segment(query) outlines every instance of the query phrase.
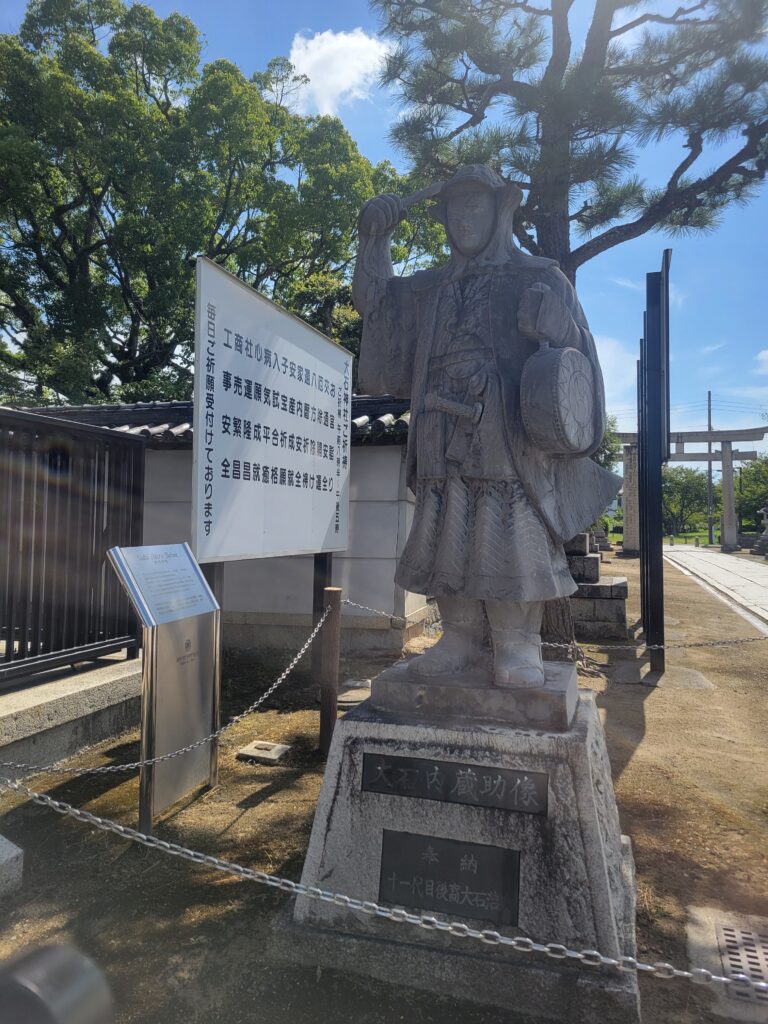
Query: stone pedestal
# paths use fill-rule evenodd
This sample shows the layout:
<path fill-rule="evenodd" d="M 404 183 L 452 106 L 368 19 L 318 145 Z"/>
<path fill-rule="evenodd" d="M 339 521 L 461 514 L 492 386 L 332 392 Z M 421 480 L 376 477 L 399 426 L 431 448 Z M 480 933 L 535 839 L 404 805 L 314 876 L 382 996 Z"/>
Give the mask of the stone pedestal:
<path fill-rule="evenodd" d="M 627 639 L 626 601 L 628 596 L 627 577 L 601 576 L 600 554 L 588 554 L 589 535 L 584 533 L 569 541 L 565 547 L 569 570 L 579 589 L 570 599 L 576 637 L 585 641 L 598 641 L 606 639 Z"/>
<path fill-rule="evenodd" d="M 544 662 L 545 686 L 536 688 L 502 689 L 491 685 L 490 664 L 486 673 L 481 668 L 475 675 L 418 684 L 401 680 L 397 669 L 406 666 L 408 662 L 401 662 L 372 680 L 370 705 L 374 709 L 408 715 L 433 722 L 476 720 L 501 723 L 527 728 L 561 731 L 570 729 L 578 701 L 577 671 L 574 663 Z"/>
<path fill-rule="evenodd" d="M 538 942 L 559 942 L 573 949 L 597 949 L 608 956 L 635 955 L 635 886 L 630 841 L 621 835 L 603 733 L 592 693 L 580 692 L 572 727 L 566 732 L 547 732 L 469 720 L 438 724 L 410 714 L 378 710 L 366 702 L 337 722 L 302 878 L 305 884 L 511 935 L 525 935 Z M 299 897 L 288 930 L 276 928 L 277 955 L 352 971 L 569 1024 L 638 1024 L 639 1004 L 636 978 L 615 971 L 578 968 L 569 963 L 520 953 L 417 927 L 395 924 L 329 903 Z"/>
<path fill-rule="evenodd" d="M 762 515 L 762 523 L 764 528 L 762 533 L 751 550 L 751 554 L 758 555 L 764 555 L 768 558 L 768 509 L 761 509 Z"/>
<path fill-rule="evenodd" d="M 623 496 L 622 500 L 623 522 L 623 531 L 622 556 L 627 557 L 639 557 L 640 540 L 639 517 L 639 485 L 638 448 L 637 443 L 623 446 Z"/>

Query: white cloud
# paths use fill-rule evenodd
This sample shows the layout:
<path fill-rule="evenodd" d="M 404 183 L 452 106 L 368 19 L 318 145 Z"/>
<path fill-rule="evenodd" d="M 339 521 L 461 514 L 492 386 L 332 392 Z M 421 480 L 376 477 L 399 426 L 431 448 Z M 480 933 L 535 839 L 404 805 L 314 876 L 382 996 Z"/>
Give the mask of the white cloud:
<path fill-rule="evenodd" d="M 639 281 L 624 277 L 618 277 L 608 279 L 612 283 L 629 290 L 645 294 L 646 290 L 646 285 Z M 670 305 L 674 308 L 680 308 L 683 304 L 688 295 L 672 282 L 670 282 L 669 289 L 669 295 Z"/>
<path fill-rule="evenodd" d="M 725 346 L 725 342 L 704 346 L 698 351 L 703 355 L 711 354 L 721 349 Z"/>
<path fill-rule="evenodd" d="M 640 282 L 634 281 L 628 278 L 622 277 L 610 278 L 611 283 L 613 283 L 627 289 L 639 292 L 645 292 L 645 285 Z"/>
<path fill-rule="evenodd" d="M 297 72 L 309 77 L 309 85 L 301 92 L 300 105 L 304 112 L 316 112 L 322 115 L 335 115 L 341 107 L 354 101 L 368 99 L 377 79 L 382 61 L 388 49 L 387 44 L 358 27 L 350 31 L 325 30 L 308 37 L 298 33 L 294 36 L 289 57 Z"/>
<path fill-rule="evenodd" d="M 755 357 L 757 366 L 754 372 L 759 375 L 768 375 L 768 349 L 762 349 Z"/>

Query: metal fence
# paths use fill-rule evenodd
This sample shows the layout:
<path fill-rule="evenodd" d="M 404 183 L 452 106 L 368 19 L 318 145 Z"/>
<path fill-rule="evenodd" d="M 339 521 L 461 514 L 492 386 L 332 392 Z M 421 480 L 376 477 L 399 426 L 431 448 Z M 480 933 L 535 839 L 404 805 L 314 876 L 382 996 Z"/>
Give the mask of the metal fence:
<path fill-rule="evenodd" d="M 136 655 L 138 634 L 134 615 L 106 559 L 106 549 L 116 545 L 127 546 L 141 544 L 144 470 L 144 439 L 10 409 L 0 409 L 0 689 L 18 683 L 24 676 L 129 648 L 129 655 Z"/>

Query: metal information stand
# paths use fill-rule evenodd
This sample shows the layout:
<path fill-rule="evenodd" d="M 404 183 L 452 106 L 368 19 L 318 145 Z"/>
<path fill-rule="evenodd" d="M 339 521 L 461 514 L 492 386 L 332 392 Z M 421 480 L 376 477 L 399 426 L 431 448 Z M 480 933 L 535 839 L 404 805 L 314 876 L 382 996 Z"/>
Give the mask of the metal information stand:
<path fill-rule="evenodd" d="M 221 629 L 220 608 L 188 544 L 111 548 L 107 554 L 143 626 L 143 651 L 141 761 L 150 760 L 198 741 L 218 730 L 219 720 Z M 193 790 L 216 785 L 218 774 L 218 740 L 213 740 L 179 756 L 141 767 L 140 784 L 139 829 L 150 835 L 156 817 Z"/>

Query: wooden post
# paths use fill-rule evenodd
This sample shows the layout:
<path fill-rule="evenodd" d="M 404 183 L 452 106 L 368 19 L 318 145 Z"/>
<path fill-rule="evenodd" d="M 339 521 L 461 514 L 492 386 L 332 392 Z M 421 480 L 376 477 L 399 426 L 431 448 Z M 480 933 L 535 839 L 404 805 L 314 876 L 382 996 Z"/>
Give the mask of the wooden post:
<path fill-rule="evenodd" d="M 312 627 L 316 626 L 322 615 L 327 603 L 324 599 L 325 588 L 332 586 L 333 554 L 325 552 L 314 554 L 312 606 Z M 320 676 L 320 644 L 316 644 L 310 649 L 311 669 L 312 679 L 317 680 Z"/>
<path fill-rule="evenodd" d="M 328 754 L 337 717 L 337 708 L 341 629 L 341 588 L 327 586 L 324 590 L 324 608 L 330 607 L 330 612 L 318 637 L 320 648 L 320 729 L 319 750 L 324 755 Z"/>
<path fill-rule="evenodd" d="M 200 567 L 212 591 L 217 602 L 223 610 L 223 596 L 224 566 L 224 562 L 210 562 L 202 563 Z"/>

